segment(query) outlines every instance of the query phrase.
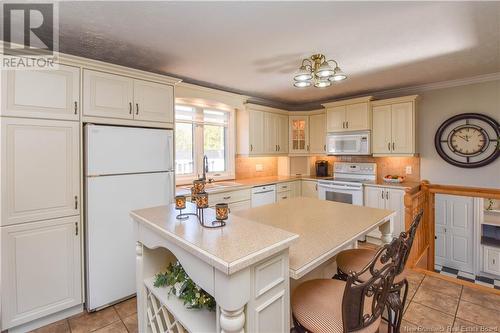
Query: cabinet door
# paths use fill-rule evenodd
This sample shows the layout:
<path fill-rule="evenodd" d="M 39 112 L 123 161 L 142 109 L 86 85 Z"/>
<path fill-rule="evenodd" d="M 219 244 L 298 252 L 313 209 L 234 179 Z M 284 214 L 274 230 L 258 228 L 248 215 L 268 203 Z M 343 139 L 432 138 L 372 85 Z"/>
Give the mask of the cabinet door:
<path fill-rule="evenodd" d="M 251 207 L 251 200 L 245 200 L 247 201 L 243 201 L 231 203 L 230 202 L 229 207 L 231 212 L 235 212 L 241 210 L 250 209 Z"/>
<path fill-rule="evenodd" d="M 0 114 L 4 116 L 26 117 L 69 120 L 79 120 L 80 68 L 60 64 L 58 69 L 52 70 L 7 70 L 2 72 L 2 106 Z"/>
<path fill-rule="evenodd" d="M 272 113 L 264 112 L 263 115 L 263 132 L 264 140 L 263 138 L 264 148 L 264 153 L 269 154 L 278 154 L 278 130 L 279 132 L 278 116 Z"/>
<path fill-rule="evenodd" d="M 339 107 L 335 107 L 327 109 L 327 132 L 335 132 L 344 131 L 346 130 L 345 126 L 346 116 L 346 107 L 344 106 L 337 106 Z"/>
<path fill-rule="evenodd" d="M 173 123 L 174 115 L 174 102 L 173 87 L 168 85 L 145 81 L 139 80 L 134 80 L 134 119 L 139 120 Z"/>
<path fill-rule="evenodd" d="M 370 129 L 370 125 L 369 108 L 368 103 L 356 103 L 358 104 L 346 105 L 346 126 L 349 131 L 368 130 Z"/>
<path fill-rule="evenodd" d="M 318 198 L 318 185 L 316 181 L 310 181 L 302 180 L 301 189 L 301 196 L 305 197 Z"/>
<path fill-rule="evenodd" d="M 325 154 L 326 152 L 326 126 L 325 122 L 326 118 L 325 114 L 315 115 L 309 116 L 310 143 L 310 149 L 312 153 Z"/>
<path fill-rule="evenodd" d="M 385 189 L 378 187 L 372 187 L 366 186 L 364 189 L 364 206 L 374 208 L 385 209 L 385 198 L 384 193 Z M 380 239 L 382 235 L 379 230 L 380 229 L 376 229 L 371 231 L 368 235 L 369 236 Z"/>
<path fill-rule="evenodd" d="M 84 80 L 83 95 L 84 106 L 83 113 L 86 116 L 92 116 L 127 119 L 133 119 L 133 79 L 117 75 L 88 70 L 84 70 L 83 73 Z"/>
<path fill-rule="evenodd" d="M 493 248 L 484 246 L 483 249 L 483 270 L 488 273 L 496 275 L 500 275 L 500 250 L 496 248 Z"/>
<path fill-rule="evenodd" d="M 264 153 L 263 127 L 264 125 L 264 113 L 260 111 L 249 111 L 249 146 L 250 144 L 249 150 L 250 154 L 260 154 Z"/>
<path fill-rule="evenodd" d="M 2 228 L 2 290 L 4 294 L 2 298 L 2 329 L 13 327 L 71 307 L 82 303 L 81 262 L 81 251 L 79 223 L 80 216 L 69 217 L 10 226 Z"/>
<path fill-rule="evenodd" d="M 307 153 L 310 151 L 309 140 L 309 125 L 307 116 L 289 116 L 290 127 L 289 125 L 290 130 L 289 153 Z"/>
<path fill-rule="evenodd" d="M 391 125 L 392 139 L 393 144 L 391 153 L 410 154 L 414 153 L 414 135 L 413 102 L 405 102 L 405 103 L 392 104 L 392 121 Z"/>
<path fill-rule="evenodd" d="M 1 118 L 1 156 L 2 160 L 1 171 L 2 206 L 2 225 L 6 225 L 79 214 L 79 202 L 80 184 L 79 171 L 80 167 L 79 156 L 79 123 L 68 121 L 45 120 L 14 118 Z"/>
<path fill-rule="evenodd" d="M 404 220 L 404 196 L 405 192 L 401 190 L 393 189 L 386 189 L 386 204 L 385 208 L 391 210 L 396 211 L 396 215 L 394 219 L 393 230 L 393 237 L 399 237 L 400 233 L 406 230 Z"/>
<path fill-rule="evenodd" d="M 282 154 L 284 153 L 288 153 L 289 149 L 289 123 L 288 116 L 283 115 L 279 115 L 278 118 L 279 125 L 278 146 L 278 152 Z"/>
<path fill-rule="evenodd" d="M 373 116 L 372 141 L 372 149 L 374 154 L 387 154 L 391 153 L 391 143 L 392 139 L 391 132 L 391 105 L 385 105 L 383 106 L 379 106 L 373 107 L 373 111 L 372 118 Z"/>

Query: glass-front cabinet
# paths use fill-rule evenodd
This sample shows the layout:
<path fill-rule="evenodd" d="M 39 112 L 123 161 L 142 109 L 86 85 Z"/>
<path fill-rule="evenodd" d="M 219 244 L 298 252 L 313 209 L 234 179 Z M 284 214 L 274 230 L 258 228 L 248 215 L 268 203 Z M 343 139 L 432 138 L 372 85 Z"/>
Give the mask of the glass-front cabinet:
<path fill-rule="evenodd" d="M 309 116 L 289 116 L 290 128 L 290 137 L 289 152 L 292 154 L 306 154 L 310 151 L 309 138 Z"/>

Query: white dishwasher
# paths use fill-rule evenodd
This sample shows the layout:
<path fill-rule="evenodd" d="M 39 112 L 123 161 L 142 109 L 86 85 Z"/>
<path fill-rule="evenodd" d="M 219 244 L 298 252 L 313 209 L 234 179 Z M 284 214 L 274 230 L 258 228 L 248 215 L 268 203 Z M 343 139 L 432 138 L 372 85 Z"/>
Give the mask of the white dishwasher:
<path fill-rule="evenodd" d="M 274 185 L 269 185 L 253 187 L 252 190 L 252 207 L 256 207 L 264 205 L 271 204 L 276 202 L 276 185 L 272 184 Z"/>

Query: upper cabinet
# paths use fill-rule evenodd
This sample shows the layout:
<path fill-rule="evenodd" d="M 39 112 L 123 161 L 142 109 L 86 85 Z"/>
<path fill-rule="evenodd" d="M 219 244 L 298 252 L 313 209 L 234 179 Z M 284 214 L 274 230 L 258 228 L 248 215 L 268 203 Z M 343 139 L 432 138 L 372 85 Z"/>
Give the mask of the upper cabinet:
<path fill-rule="evenodd" d="M 174 102 L 173 104 L 174 98 L 173 87 L 168 85 L 145 81 L 139 80 L 134 80 L 134 96 L 135 108 L 134 119 L 148 121 L 169 122 L 173 123 L 174 119 Z"/>
<path fill-rule="evenodd" d="M 416 95 L 411 96 L 377 101 L 372 103 L 373 107 L 372 151 L 375 156 L 382 156 L 393 155 L 406 156 L 417 154 L 416 143 Z"/>
<path fill-rule="evenodd" d="M 174 102 L 173 87 L 169 85 L 134 79 L 128 77 L 96 71 L 90 70 L 83 70 L 83 77 L 84 86 L 83 93 L 83 101 L 84 105 L 83 112 L 84 116 L 89 116 L 135 120 L 173 123 L 174 114 L 173 110 L 174 106 Z"/>
<path fill-rule="evenodd" d="M 370 104 L 372 99 L 371 95 L 366 97 L 358 98 L 323 104 L 326 109 L 326 132 L 339 132 L 354 131 L 371 130 L 371 121 Z"/>
<path fill-rule="evenodd" d="M 290 124 L 289 129 L 290 133 L 289 150 L 290 154 L 307 154 L 310 152 L 309 133 L 309 116 L 289 116 L 289 122 Z"/>
<path fill-rule="evenodd" d="M 309 134 L 310 152 L 317 154 L 326 154 L 326 116 L 323 112 L 323 114 L 317 114 L 309 116 Z"/>
<path fill-rule="evenodd" d="M 251 104 L 247 104 L 246 110 L 238 110 L 237 115 L 237 153 L 244 155 L 277 155 L 288 154 L 288 116 L 284 111 Z"/>
<path fill-rule="evenodd" d="M 59 64 L 58 69 L 50 70 L 5 70 L 2 74 L 2 106 L 0 111 L 0 115 L 5 116 L 52 119 L 67 120 L 79 120 L 80 108 L 80 101 L 79 97 L 80 89 L 80 69 L 76 67 Z"/>

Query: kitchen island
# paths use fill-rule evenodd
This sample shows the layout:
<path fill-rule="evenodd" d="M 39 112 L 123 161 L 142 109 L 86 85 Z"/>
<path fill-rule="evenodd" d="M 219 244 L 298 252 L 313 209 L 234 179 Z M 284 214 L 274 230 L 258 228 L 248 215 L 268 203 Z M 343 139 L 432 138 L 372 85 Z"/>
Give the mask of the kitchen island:
<path fill-rule="evenodd" d="M 241 211 L 231 215 L 224 229 L 207 229 L 200 226 L 195 216 L 183 221 L 175 219 L 177 212 L 172 205 L 135 210 L 131 214 L 136 229 L 138 319 L 140 332 L 152 331 L 147 325 L 170 326 L 180 325 L 192 332 L 288 332 L 290 320 L 290 280 L 303 279 L 326 263 L 331 262 L 339 251 L 355 244 L 357 239 L 378 227 L 386 237 L 390 238 L 390 221 L 395 214 L 390 211 L 300 197 L 273 204 Z M 179 261 L 194 282 L 214 297 L 217 304 L 217 312 L 202 310 L 188 310 L 173 296 L 167 297 L 167 289 L 154 287 L 152 281 L 155 274 L 164 270 L 170 261 Z M 214 220 L 214 210 L 207 209 L 204 216 L 207 221 Z M 187 211 L 195 212 L 195 205 L 189 205 Z"/>

